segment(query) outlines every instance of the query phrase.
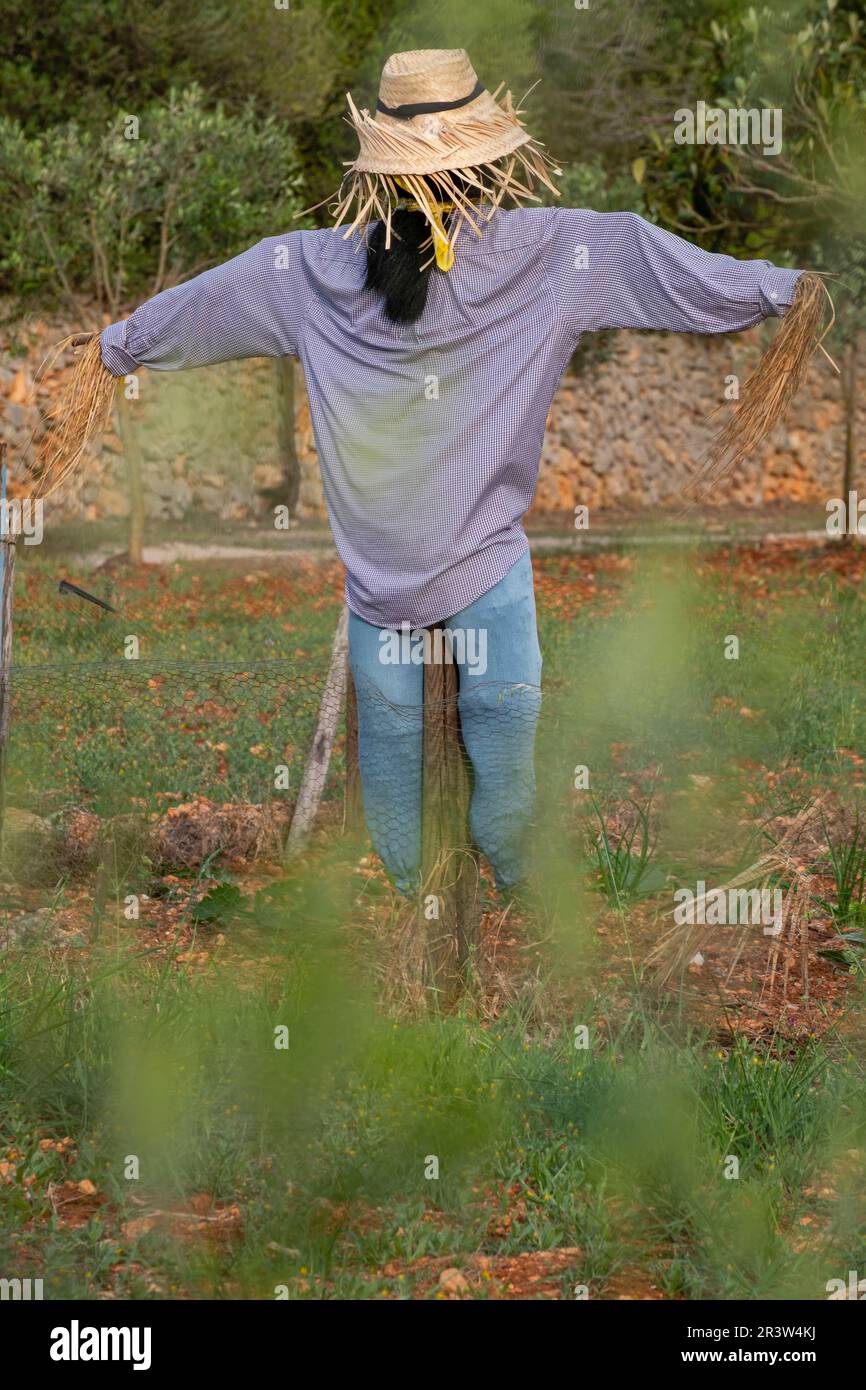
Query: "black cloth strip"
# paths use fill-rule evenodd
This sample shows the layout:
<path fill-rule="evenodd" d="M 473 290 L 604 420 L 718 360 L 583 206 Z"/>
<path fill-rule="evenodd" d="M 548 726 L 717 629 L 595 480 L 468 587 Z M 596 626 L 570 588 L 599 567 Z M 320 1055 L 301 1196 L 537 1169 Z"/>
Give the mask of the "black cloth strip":
<path fill-rule="evenodd" d="M 62 579 L 59 584 L 59 592 L 64 593 L 71 593 L 85 599 L 109 612 L 114 612 L 118 611 L 114 607 L 104 600 L 91 594 L 68 580 Z"/>
<path fill-rule="evenodd" d="M 420 114 L 436 113 L 459 108 L 471 102 L 486 89 L 479 81 L 471 92 L 465 97 L 449 102 L 431 102 L 407 104 L 392 108 L 383 104 L 381 100 L 377 100 L 377 110 L 396 118 L 407 119 Z"/>

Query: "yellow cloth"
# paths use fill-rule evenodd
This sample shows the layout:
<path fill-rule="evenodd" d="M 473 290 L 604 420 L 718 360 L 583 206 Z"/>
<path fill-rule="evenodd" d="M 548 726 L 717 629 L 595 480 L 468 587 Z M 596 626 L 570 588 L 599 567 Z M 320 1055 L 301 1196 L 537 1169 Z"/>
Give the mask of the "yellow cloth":
<path fill-rule="evenodd" d="M 443 214 L 454 209 L 454 202 L 440 202 L 432 200 L 426 206 L 422 206 L 416 201 L 412 201 L 407 204 L 408 210 L 426 213 L 430 221 L 437 267 L 444 272 L 450 271 L 454 263 L 455 254 L 443 222 Z M 399 176 L 395 181 L 410 194 L 411 190 Z"/>

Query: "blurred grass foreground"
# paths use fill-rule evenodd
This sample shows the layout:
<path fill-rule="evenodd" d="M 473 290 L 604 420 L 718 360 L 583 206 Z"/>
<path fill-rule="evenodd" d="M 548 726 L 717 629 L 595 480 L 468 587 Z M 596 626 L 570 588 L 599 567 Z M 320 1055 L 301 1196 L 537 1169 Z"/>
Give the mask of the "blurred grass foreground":
<path fill-rule="evenodd" d="M 445 1015 L 420 994 L 411 967 L 411 919 L 365 842 L 341 834 L 342 736 L 311 848 L 286 867 L 279 848 L 314 719 L 341 593 L 334 566 L 118 571 L 110 593 L 142 637 L 142 659 L 121 679 L 117 619 L 63 606 L 43 556 L 22 567 L 3 878 L 4 971 L 0 1004 L 2 1243 L 4 1269 L 45 1281 L 46 1297 L 823 1298 L 827 1281 L 863 1263 L 864 1247 L 863 929 L 866 838 L 862 817 L 864 726 L 862 557 L 799 548 L 638 554 L 624 546 L 595 557 L 551 553 L 535 562 L 547 689 L 538 746 L 540 898 L 512 903 L 486 888 L 481 940 L 460 1008 Z M 778 942 L 755 928 L 707 927 L 699 943 L 670 929 L 676 887 L 725 883 L 780 844 L 772 886 L 808 883 L 807 909 Z M 270 808 L 275 835 L 240 829 L 229 809 Z M 274 763 L 289 768 L 285 789 L 274 788 Z"/>

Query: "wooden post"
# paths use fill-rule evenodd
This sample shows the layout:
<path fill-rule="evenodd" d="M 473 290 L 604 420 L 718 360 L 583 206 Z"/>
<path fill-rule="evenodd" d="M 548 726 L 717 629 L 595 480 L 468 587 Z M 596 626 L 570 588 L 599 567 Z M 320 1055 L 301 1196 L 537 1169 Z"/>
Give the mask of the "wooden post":
<path fill-rule="evenodd" d="M 345 760 L 346 768 L 344 806 L 344 833 L 353 834 L 359 832 L 363 824 L 363 802 L 360 775 L 357 694 L 350 667 L 347 666 L 346 683 L 346 727 Z"/>
<path fill-rule="evenodd" d="M 277 499 L 286 505 L 290 516 L 294 516 L 297 508 L 300 486 L 300 469 L 295 436 L 295 366 L 292 357 L 276 358 L 277 422 L 277 433 L 278 449 L 284 472 L 284 495 Z"/>
<path fill-rule="evenodd" d="M 131 565 L 142 566 L 145 522 L 145 504 L 140 450 L 132 419 L 129 403 L 121 380 L 118 384 L 116 396 L 119 430 L 127 472 L 130 506 L 129 521 L 128 558 Z"/>
<path fill-rule="evenodd" d="M 480 910 L 480 879 L 477 855 L 472 845 L 469 828 L 470 772 L 460 731 L 458 706 L 459 674 L 446 641 L 441 639 L 443 660 L 424 663 L 422 861 L 422 889 L 419 905 L 419 929 L 424 938 L 425 986 L 434 993 L 439 1007 L 453 1005 L 462 990 L 466 967 L 479 940 Z M 430 629 L 434 652 L 436 627 Z"/>
<path fill-rule="evenodd" d="M 7 445 L 3 442 L 0 446 L 0 490 L 3 506 L 0 530 L 0 636 L 0 847 L 2 847 L 5 819 L 8 737 L 12 695 L 11 676 L 14 574 L 17 537 L 10 523 L 6 505 L 7 462 Z"/>
<path fill-rule="evenodd" d="M 846 349 L 845 368 L 843 379 L 843 399 L 845 407 L 845 456 L 842 489 L 841 495 L 847 507 L 854 486 L 857 457 L 856 437 L 857 419 L 857 385 L 858 335 L 855 329 Z M 842 538 L 842 544 L 849 546 L 853 543 L 853 535 L 849 523 Z"/>
<path fill-rule="evenodd" d="M 328 673 L 319 709 L 317 726 L 304 771 L 288 835 L 286 847 L 287 857 L 292 857 L 303 849 L 309 837 L 321 799 L 337 727 L 342 709 L 346 687 L 347 657 L 348 608 L 343 604 L 333 643 Z"/>

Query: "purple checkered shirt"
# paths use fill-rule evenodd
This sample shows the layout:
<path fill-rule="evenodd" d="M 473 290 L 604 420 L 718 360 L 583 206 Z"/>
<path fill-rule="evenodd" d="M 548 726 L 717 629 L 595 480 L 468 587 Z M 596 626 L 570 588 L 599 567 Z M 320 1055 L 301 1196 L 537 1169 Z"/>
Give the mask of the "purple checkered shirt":
<path fill-rule="evenodd" d="M 451 272 L 432 271 L 426 308 L 413 326 L 394 325 L 386 319 L 379 294 L 364 289 L 365 252 L 333 230 L 298 231 L 264 240 L 235 258 L 157 296 L 102 332 L 102 356 L 107 369 L 121 376 L 144 366 L 165 370 L 191 368 L 244 357 L 298 355 L 303 365 L 331 526 L 347 574 L 346 597 L 351 610 L 377 626 L 426 626 L 452 616 L 494 586 L 528 548 L 521 521 L 534 493 L 547 415 L 556 386 L 582 334 L 606 328 L 652 329 L 712 334 L 744 329 L 790 305 L 799 272 L 707 252 L 633 214 L 556 208 L 498 212 L 479 239 L 464 228 Z"/>

